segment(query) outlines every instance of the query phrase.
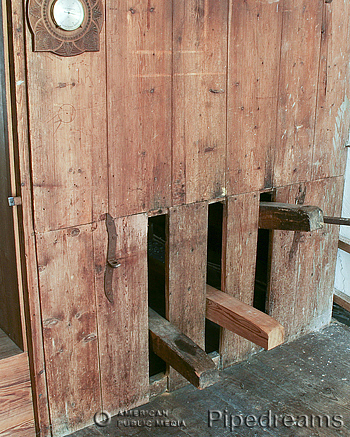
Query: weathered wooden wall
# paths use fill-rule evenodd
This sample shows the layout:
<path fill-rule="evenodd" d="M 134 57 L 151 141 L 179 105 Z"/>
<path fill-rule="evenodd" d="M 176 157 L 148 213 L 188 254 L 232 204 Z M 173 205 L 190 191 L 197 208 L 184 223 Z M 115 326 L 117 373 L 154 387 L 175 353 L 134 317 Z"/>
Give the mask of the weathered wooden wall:
<path fill-rule="evenodd" d="M 32 36 L 25 20 L 21 0 L 11 2 L 14 25 L 15 79 L 27 90 L 28 104 L 21 88 L 17 89 L 17 110 L 20 115 L 28 106 L 29 126 L 19 119 L 19 139 L 25 218 L 29 292 L 34 349 L 38 364 L 34 366 L 39 427 L 42 435 L 48 435 L 48 405 L 54 437 L 91 424 L 94 412 L 102 408 L 111 413 L 143 403 L 148 397 L 147 253 L 147 214 L 160 210 L 169 216 L 167 302 L 168 318 L 202 347 L 204 342 L 205 300 L 205 275 L 208 203 L 217 200 L 225 202 L 222 289 L 250 304 L 253 300 L 259 197 L 262 190 L 275 190 L 276 200 L 319 205 L 329 215 L 340 212 L 346 141 L 350 115 L 348 85 L 350 4 L 346 0 L 318 1 L 292 0 L 106 0 L 100 51 L 67 58 L 32 51 Z M 329 321 L 331 302 L 330 297 L 336 251 L 335 228 L 327 227 L 310 235 L 277 231 L 273 234 L 269 312 L 286 327 L 288 339 Z M 114 218 L 117 232 L 116 256 L 121 264 L 114 274 L 112 283 L 113 303 L 106 299 L 104 285 L 107 250 L 106 212 Z M 248 356 L 254 346 L 223 330 L 220 350 L 224 366 Z M 177 387 L 178 375 L 170 373 L 170 387 Z M 27 174 L 31 173 L 32 204 Z M 26 134 L 30 141 L 30 162 L 28 158 Z M 24 61 L 27 74 L 23 81 Z"/>

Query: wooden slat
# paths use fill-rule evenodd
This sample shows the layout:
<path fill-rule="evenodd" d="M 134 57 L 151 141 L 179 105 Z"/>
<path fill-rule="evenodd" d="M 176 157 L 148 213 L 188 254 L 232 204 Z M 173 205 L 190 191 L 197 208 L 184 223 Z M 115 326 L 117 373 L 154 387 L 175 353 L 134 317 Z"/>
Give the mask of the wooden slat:
<path fill-rule="evenodd" d="M 114 218 L 170 206 L 171 196 L 171 108 L 172 60 L 171 56 L 172 42 L 172 2 L 159 0 L 144 0 L 106 0 L 107 21 L 106 25 L 107 39 L 108 138 L 109 150 L 110 213 Z"/>
<path fill-rule="evenodd" d="M 283 343 L 284 335 L 284 330 L 282 326 L 271 317 L 262 312 L 219 290 L 207 285 L 207 291 L 206 300 L 207 304 L 206 317 L 213 322 L 241 336 L 265 349 L 269 350 Z"/>
<path fill-rule="evenodd" d="M 338 233 L 337 226 L 325 224 L 323 229 L 310 233 L 306 233 L 282 231 L 274 231 L 269 301 L 269 314 L 284 326 L 286 333 L 286 340 L 303 332 L 318 328 L 329 322 L 331 315 L 331 297 L 333 290 Z M 341 209 L 342 177 L 327 179 L 278 189 L 276 193 L 276 200 L 280 202 L 317 204 L 328 215 L 338 215 Z"/>
<path fill-rule="evenodd" d="M 173 7 L 173 50 L 173 164 L 173 205 L 217 198 L 225 194 L 226 114 L 227 22 L 228 0 L 176 0 Z"/>
<path fill-rule="evenodd" d="M 41 304 L 47 380 L 51 422 L 54 435 L 59 435 L 79 429 L 82 424 L 92 423 L 94 414 L 101 409 L 96 310 L 94 279 L 95 268 L 94 264 L 92 235 L 93 229 L 91 225 L 39 234 L 37 238 Z"/>
<path fill-rule="evenodd" d="M 311 2 L 304 0 L 284 0 L 282 4 L 283 10 L 283 24 L 281 58 L 279 85 L 279 102 L 277 115 L 278 119 L 276 141 L 274 175 L 274 187 L 311 179 L 312 147 L 314 138 L 315 114 L 319 65 L 323 0 L 316 0 Z"/>
<path fill-rule="evenodd" d="M 318 89 L 318 100 L 316 116 L 316 124 L 313 157 L 313 179 L 318 179 L 345 174 L 346 150 L 344 146 L 347 145 L 350 117 L 348 94 L 349 90 L 349 68 L 350 46 L 343 43 L 350 38 L 350 3 L 346 0 L 338 0 L 334 2 L 324 2 L 322 30 L 320 75 Z"/>
<path fill-rule="evenodd" d="M 259 228 L 266 229 L 273 229 L 308 232 L 323 228 L 323 212 L 318 206 L 304 206 L 273 202 L 260 202 L 259 215 Z"/>
<path fill-rule="evenodd" d="M 25 303 L 28 313 L 28 325 L 30 332 L 28 347 L 33 387 L 33 398 L 36 427 L 39 435 L 46 436 L 51 434 L 48 403 L 44 354 L 38 281 L 38 276 L 36 252 L 36 240 L 34 232 L 31 177 L 31 164 L 29 146 L 28 113 L 25 43 L 25 30 L 24 26 L 26 14 L 23 2 L 19 0 L 14 0 L 10 2 L 6 2 L 6 6 L 11 6 L 8 12 L 11 29 L 9 35 L 13 45 L 13 51 L 16 55 L 13 59 L 13 68 L 12 75 L 14 87 L 12 104 L 13 120 L 17 127 L 14 142 L 15 148 L 18 152 L 16 165 L 20 180 L 22 204 L 19 217 L 21 255 L 25 295 Z"/>
<path fill-rule="evenodd" d="M 282 13 L 282 2 L 247 0 L 235 0 L 230 2 L 230 28 L 228 44 L 229 48 L 228 93 L 228 163 L 227 194 L 231 195 L 239 193 L 250 192 L 272 186 L 273 166 L 273 155 L 276 145 L 276 116 L 278 97 L 278 83 L 280 62 Z"/>
<path fill-rule="evenodd" d="M 182 375 L 197 388 L 203 389 L 213 384 L 218 381 L 219 375 L 214 363 L 208 355 L 200 347 L 173 325 L 150 308 L 149 311 L 149 325 L 151 346 L 155 354 L 156 354 L 170 365 Z"/>
<path fill-rule="evenodd" d="M 340 235 L 339 234 L 338 248 L 348 253 L 350 253 L 350 241 L 349 239 L 344 237 Z"/>
<path fill-rule="evenodd" d="M 0 435 L 5 436 L 18 437 L 22 436 L 35 437 L 35 431 L 33 409 L 29 368 L 28 356 L 25 352 L 14 356 L 0 360 Z"/>
<path fill-rule="evenodd" d="M 71 57 L 62 57 L 46 52 L 32 52 L 32 36 L 28 29 L 27 34 L 28 90 L 30 113 L 30 124 L 35 225 L 36 230 L 40 232 L 90 223 L 98 219 L 107 209 L 107 159 L 106 92 L 105 45 L 104 30 L 101 34 L 100 51 Z"/>
<path fill-rule="evenodd" d="M 223 271 L 222 290 L 249 305 L 253 305 L 255 276 L 257 242 L 258 232 L 259 204 L 259 193 L 249 193 L 236 196 L 229 197 L 227 201 L 227 210 L 225 214 L 225 220 L 223 246 Z M 247 340 L 228 330 L 223 329 L 221 338 L 220 353 L 222 356 L 223 367 L 227 367 L 233 363 L 247 358 L 255 348 L 253 344 Z"/>
<path fill-rule="evenodd" d="M 350 296 L 347 295 L 339 290 L 336 290 L 335 288 L 333 298 L 333 302 L 340 306 L 349 312 L 350 312 Z"/>
<path fill-rule="evenodd" d="M 206 290 L 207 235 L 208 221 L 208 207 L 206 203 L 193 204 L 175 207 L 170 209 L 169 216 L 169 260 L 168 299 L 167 319 L 183 333 L 190 338 L 204 350 L 205 344 L 205 320 L 206 302 L 205 298 Z M 169 380 L 171 390 L 183 385 L 183 378 L 178 378 L 175 371 L 170 369 Z"/>
<path fill-rule="evenodd" d="M 93 235 L 94 243 L 94 254 L 96 274 L 96 284 L 98 304 L 98 329 L 100 334 L 99 341 L 103 408 L 111 414 L 115 414 L 121 410 L 127 410 L 147 402 L 149 389 L 148 358 L 148 312 L 147 289 L 147 230 L 148 220 L 146 214 L 140 214 L 128 217 L 115 219 L 115 224 L 117 236 L 115 257 L 121 265 L 114 270 L 112 280 L 113 304 L 106 298 L 104 287 L 104 276 L 107 257 L 107 237 L 106 226 L 104 222 L 99 222 Z"/>

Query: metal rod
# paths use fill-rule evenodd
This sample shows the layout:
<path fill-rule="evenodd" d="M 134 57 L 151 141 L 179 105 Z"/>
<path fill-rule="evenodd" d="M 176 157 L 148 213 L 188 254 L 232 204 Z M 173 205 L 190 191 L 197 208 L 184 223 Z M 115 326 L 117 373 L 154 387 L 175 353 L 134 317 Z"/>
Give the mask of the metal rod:
<path fill-rule="evenodd" d="M 324 223 L 331 224 L 341 225 L 350 226 L 350 218 L 332 217 L 324 216 Z"/>

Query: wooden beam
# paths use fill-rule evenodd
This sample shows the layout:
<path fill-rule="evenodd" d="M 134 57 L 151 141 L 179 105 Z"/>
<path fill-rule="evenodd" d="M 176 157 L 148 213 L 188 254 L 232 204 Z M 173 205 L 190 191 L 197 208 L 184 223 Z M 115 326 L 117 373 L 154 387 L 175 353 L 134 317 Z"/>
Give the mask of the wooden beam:
<path fill-rule="evenodd" d="M 305 206 L 272 202 L 260 202 L 259 221 L 259 228 L 264 229 L 272 229 L 296 231 L 303 231 L 308 232 L 323 228 L 323 213 L 321 209 L 314 206 Z"/>
<path fill-rule="evenodd" d="M 165 361 L 176 370 L 197 388 L 202 389 L 207 387 L 218 381 L 219 375 L 215 365 L 211 358 L 194 342 L 168 321 L 153 310 L 149 308 L 149 320 L 150 342 L 153 352 Z"/>
<path fill-rule="evenodd" d="M 276 320 L 264 313 L 219 290 L 207 285 L 207 307 L 206 318 L 225 328 L 230 330 L 241 336 L 262 347 L 269 350 L 283 343 L 284 339 L 284 328 Z"/>
<path fill-rule="evenodd" d="M 350 296 L 349 296 L 344 293 L 340 291 L 335 289 L 334 291 L 333 302 L 340 306 L 346 310 L 350 312 Z"/>
<path fill-rule="evenodd" d="M 339 236 L 338 247 L 340 249 L 348 253 L 350 253 L 350 240 L 342 236 Z"/>

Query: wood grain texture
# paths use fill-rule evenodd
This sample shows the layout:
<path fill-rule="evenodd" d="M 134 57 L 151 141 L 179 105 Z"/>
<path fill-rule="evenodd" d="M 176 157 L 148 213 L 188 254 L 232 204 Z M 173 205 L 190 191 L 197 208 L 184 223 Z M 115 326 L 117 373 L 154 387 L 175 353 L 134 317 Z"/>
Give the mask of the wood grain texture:
<path fill-rule="evenodd" d="M 27 36 L 28 91 L 30 111 L 30 138 L 31 142 L 35 229 L 40 232 L 90 223 L 97 220 L 107 210 L 107 152 L 105 47 L 104 30 L 101 34 L 100 51 L 95 53 L 86 53 L 73 57 L 62 57 L 48 53 L 33 52 L 31 35 L 28 29 Z"/>
<path fill-rule="evenodd" d="M 171 101 L 172 69 L 172 2 L 141 0 L 137 2 L 130 0 L 108 0 L 106 4 L 107 56 L 108 129 L 109 185 L 110 213 L 113 217 L 119 217 L 169 206 L 171 201 Z"/>
<path fill-rule="evenodd" d="M 0 436 L 27 437 L 35 437 L 35 432 L 34 419 L 31 386 L 29 369 L 28 356 L 26 352 L 4 359 L 0 360 Z"/>
<path fill-rule="evenodd" d="M 167 294 L 168 305 L 167 312 L 167 319 L 204 350 L 205 345 L 206 279 L 207 247 L 208 209 L 207 203 L 198 203 L 170 208 L 169 215 L 169 274 Z M 171 390 L 180 387 L 184 381 L 170 369 L 169 380 L 169 386 Z"/>
<path fill-rule="evenodd" d="M 173 205 L 217 198 L 225 195 L 226 109 L 227 24 L 228 0 L 175 0 L 173 4 L 173 147 Z"/>
<path fill-rule="evenodd" d="M 206 300 L 207 304 L 206 317 L 213 322 L 266 349 L 269 350 L 283 343 L 284 335 L 284 330 L 282 326 L 271 317 L 262 312 L 219 290 L 207 285 L 207 291 Z"/>
<path fill-rule="evenodd" d="M 27 314 L 28 332 L 28 350 L 30 361 L 30 367 L 33 386 L 33 392 L 34 412 L 37 431 L 41 437 L 51 436 L 48 404 L 41 319 L 41 311 L 39 295 L 36 249 L 36 240 L 34 232 L 31 177 L 31 163 L 29 145 L 27 85 L 25 54 L 26 47 L 25 42 L 25 12 L 23 2 L 19 0 L 15 0 L 10 2 L 6 2 L 6 6 L 11 6 L 8 11 L 9 22 L 12 26 L 9 35 L 10 41 L 16 54 L 13 58 L 12 84 L 16 83 L 12 97 L 12 109 L 13 121 L 17 128 L 14 135 L 14 145 L 18 151 L 17 162 L 21 190 L 22 206 L 19 222 L 21 226 L 21 233 L 22 263 L 24 287 L 24 297 Z"/>
<path fill-rule="evenodd" d="M 322 29 L 320 71 L 318 89 L 318 99 L 316 111 L 316 124 L 313 157 L 313 180 L 345 174 L 346 152 L 345 145 L 347 144 L 350 121 L 349 100 L 349 69 L 350 47 L 342 42 L 349 40 L 350 34 L 349 18 L 350 14 L 350 3 L 345 0 L 339 0 L 335 2 L 324 3 Z"/>
<path fill-rule="evenodd" d="M 305 233 L 282 231 L 274 231 L 269 302 L 269 314 L 283 325 L 286 331 L 286 339 L 319 327 L 328 323 L 331 317 L 333 285 L 334 279 L 338 234 L 337 226 L 325 224 L 323 229 L 310 233 Z M 276 193 L 276 200 L 281 202 L 310 204 L 317 205 L 324 210 L 325 214 L 338 214 L 341 209 L 342 197 L 342 178 L 338 177 L 302 184 L 298 184 L 278 189 Z"/>
<path fill-rule="evenodd" d="M 317 92 L 322 24 L 323 0 L 317 0 L 310 2 L 303 0 L 283 0 L 283 24 L 280 73 L 279 82 L 279 101 L 277 114 L 278 120 L 277 127 L 274 172 L 274 186 L 286 185 L 295 182 L 309 180 L 311 176 L 313 147 L 315 123 L 315 113 Z"/>
<path fill-rule="evenodd" d="M 173 325 L 150 308 L 149 311 L 149 320 L 150 340 L 152 349 L 155 353 L 183 376 L 193 385 L 197 388 L 203 389 L 217 382 L 219 378 L 218 372 L 214 363 L 208 355 L 200 347 Z"/>
<path fill-rule="evenodd" d="M 350 312 L 350 296 L 347 295 L 339 290 L 336 290 L 335 288 L 333 298 L 333 302 L 338 305 L 345 309 L 346 311 Z"/>
<path fill-rule="evenodd" d="M 59 435 L 77 430 L 88 423 L 92 423 L 94 414 L 101 409 L 99 370 L 96 307 L 94 279 L 94 259 L 92 235 L 95 227 L 87 225 L 82 227 L 44 233 L 37 236 L 40 290 L 45 357 L 45 363 L 52 430 L 54 435 Z"/>
<path fill-rule="evenodd" d="M 258 193 L 250 193 L 229 197 L 227 200 L 227 211 L 226 211 L 223 247 L 223 269 L 222 290 L 232 296 L 249 305 L 253 305 L 256 261 L 256 256 L 258 232 L 259 204 L 259 197 Z M 221 336 L 220 353 L 222 356 L 222 363 L 223 367 L 227 367 L 233 363 L 247 358 L 255 348 L 251 342 L 224 328 Z"/>
<path fill-rule="evenodd" d="M 105 223 L 100 222 L 93 236 L 94 240 L 94 252 L 96 276 L 96 284 L 98 308 L 98 321 L 101 376 L 103 408 L 111 414 L 115 414 L 121 410 L 127 410 L 143 404 L 148 400 L 149 385 L 148 362 L 148 311 L 147 288 L 147 230 L 148 220 L 146 214 L 140 214 L 128 217 L 115 219 L 115 224 L 117 236 L 115 257 L 121 265 L 113 272 L 112 285 L 113 303 L 109 302 L 104 292 L 104 272 L 107 259 L 107 235 Z"/>
<path fill-rule="evenodd" d="M 230 28 L 228 46 L 229 50 L 228 89 L 228 109 L 227 194 L 229 195 L 263 189 L 272 186 L 273 163 L 274 151 L 276 144 L 276 117 L 278 98 L 278 84 L 280 65 L 282 13 L 282 2 L 267 2 L 263 0 L 235 0 L 230 2 Z"/>
<path fill-rule="evenodd" d="M 313 206 L 304 206 L 274 202 L 260 202 L 259 213 L 259 228 L 264 229 L 272 229 L 309 232 L 323 228 L 323 212 L 319 207 Z"/>

